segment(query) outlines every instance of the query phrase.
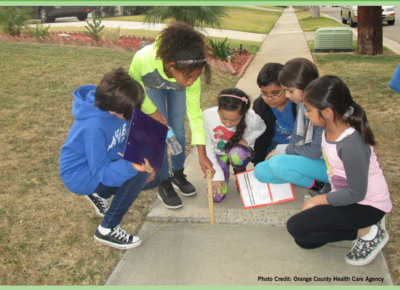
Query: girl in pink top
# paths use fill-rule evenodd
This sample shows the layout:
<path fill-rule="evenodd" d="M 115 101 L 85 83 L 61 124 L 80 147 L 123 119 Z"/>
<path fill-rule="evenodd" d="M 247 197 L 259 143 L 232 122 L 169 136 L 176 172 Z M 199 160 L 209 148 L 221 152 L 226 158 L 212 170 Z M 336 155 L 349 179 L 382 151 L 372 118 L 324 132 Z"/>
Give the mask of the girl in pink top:
<path fill-rule="evenodd" d="M 359 266 L 366 265 L 371 262 L 383 247 L 387 244 L 389 237 L 385 227 L 385 214 L 390 212 L 392 208 L 388 187 L 373 148 L 375 141 L 363 108 L 352 99 L 349 89 L 340 78 L 328 75 L 312 81 L 304 91 L 304 103 L 309 120 L 316 126 L 325 127 L 322 137 L 322 150 L 327 167 L 327 171 L 332 190 L 328 193 L 315 196 L 305 201 L 301 212 L 291 217 L 287 223 L 287 229 L 300 247 L 310 249 L 322 246 L 329 242 L 333 242 L 345 240 L 354 240 L 353 246 L 350 251 L 345 257 L 346 262 L 352 265 Z"/>

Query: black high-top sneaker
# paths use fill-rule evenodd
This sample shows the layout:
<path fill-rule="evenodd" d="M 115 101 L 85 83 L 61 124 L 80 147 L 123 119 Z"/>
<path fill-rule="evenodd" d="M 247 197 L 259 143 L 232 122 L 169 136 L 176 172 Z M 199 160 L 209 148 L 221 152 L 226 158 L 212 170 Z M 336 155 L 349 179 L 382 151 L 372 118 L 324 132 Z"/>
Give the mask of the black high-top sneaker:
<path fill-rule="evenodd" d="M 177 209 L 183 207 L 182 201 L 181 201 L 179 197 L 175 191 L 173 186 L 172 185 L 170 177 L 169 179 L 165 180 L 162 181 L 158 187 L 158 197 L 165 207 L 169 209 Z"/>
<path fill-rule="evenodd" d="M 109 207 L 108 200 L 101 197 L 96 193 L 92 193 L 94 194 L 84 196 L 86 200 L 88 200 L 95 210 L 97 215 L 101 217 L 104 217 L 104 215 L 108 209 Z"/>
<path fill-rule="evenodd" d="M 183 196 L 191 196 L 197 194 L 196 190 L 192 184 L 186 179 L 186 175 L 182 172 L 185 170 L 181 169 L 183 170 L 172 171 L 171 177 L 171 181 L 174 188 L 179 190 Z"/>

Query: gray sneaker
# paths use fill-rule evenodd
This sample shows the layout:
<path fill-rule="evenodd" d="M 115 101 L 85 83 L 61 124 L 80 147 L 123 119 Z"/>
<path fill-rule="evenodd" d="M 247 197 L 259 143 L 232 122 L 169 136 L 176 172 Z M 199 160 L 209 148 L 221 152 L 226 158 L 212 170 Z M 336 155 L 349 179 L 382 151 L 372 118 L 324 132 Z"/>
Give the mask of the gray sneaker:
<path fill-rule="evenodd" d="M 360 238 L 354 241 L 353 242 L 353 246 L 350 251 L 345 257 L 346 262 L 351 265 L 356 266 L 363 266 L 368 264 L 373 261 L 373 260 L 384 246 L 389 242 L 389 236 L 386 230 L 381 226 L 381 221 L 376 225 L 378 225 L 378 230 L 375 238 L 369 241 L 366 241 Z"/>
<path fill-rule="evenodd" d="M 326 194 L 330 192 L 332 189 L 331 190 L 331 185 L 329 183 L 325 183 L 323 188 L 318 191 L 310 190 L 308 194 L 304 195 L 303 198 L 304 201 L 309 199 L 318 195 Z"/>

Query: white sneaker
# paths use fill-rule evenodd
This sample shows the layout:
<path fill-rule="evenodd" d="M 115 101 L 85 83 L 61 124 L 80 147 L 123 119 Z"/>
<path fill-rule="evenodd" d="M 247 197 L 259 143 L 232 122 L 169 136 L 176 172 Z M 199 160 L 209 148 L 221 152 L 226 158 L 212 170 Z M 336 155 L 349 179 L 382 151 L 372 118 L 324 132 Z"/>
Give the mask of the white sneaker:
<path fill-rule="evenodd" d="M 349 252 L 345 257 L 346 262 L 351 265 L 356 266 L 363 266 L 368 264 L 374 260 L 374 259 L 381 250 L 387 244 L 389 240 L 389 236 L 386 230 L 380 225 L 382 220 L 378 224 L 378 230 L 376 236 L 371 240 L 367 241 L 359 238 L 353 241 L 353 246 Z"/>
<path fill-rule="evenodd" d="M 381 227 L 386 231 L 386 221 L 385 219 L 386 215 L 384 215 L 382 219 L 377 223 L 378 227 L 380 226 Z"/>

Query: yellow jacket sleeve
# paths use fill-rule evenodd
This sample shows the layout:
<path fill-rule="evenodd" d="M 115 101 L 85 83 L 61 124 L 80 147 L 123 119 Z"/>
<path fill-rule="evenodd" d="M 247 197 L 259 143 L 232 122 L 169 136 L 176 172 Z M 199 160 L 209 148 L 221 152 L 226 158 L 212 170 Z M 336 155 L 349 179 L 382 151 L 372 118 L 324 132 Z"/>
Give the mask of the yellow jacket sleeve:
<path fill-rule="evenodd" d="M 192 136 L 191 145 L 206 145 L 206 132 L 204 128 L 204 121 L 202 112 L 200 104 L 201 84 L 200 77 L 190 87 L 186 88 L 186 98 L 187 114 L 191 130 Z"/>
<path fill-rule="evenodd" d="M 143 58 L 141 57 L 139 52 L 137 52 L 134 56 L 129 71 L 129 75 L 135 80 L 140 83 L 143 89 L 145 94 L 145 98 L 142 105 L 141 109 L 144 113 L 149 114 L 150 114 L 154 113 L 157 109 L 155 105 L 153 103 L 148 96 L 144 85 L 142 81 L 142 72 L 143 66 L 142 62 Z"/>

